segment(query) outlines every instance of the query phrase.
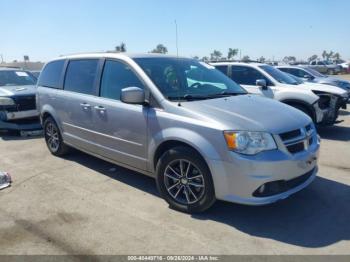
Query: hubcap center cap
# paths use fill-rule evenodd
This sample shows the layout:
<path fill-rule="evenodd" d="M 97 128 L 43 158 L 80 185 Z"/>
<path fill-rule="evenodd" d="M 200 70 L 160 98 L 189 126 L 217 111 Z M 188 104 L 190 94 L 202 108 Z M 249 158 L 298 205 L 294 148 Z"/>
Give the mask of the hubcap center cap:
<path fill-rule="evenodd" d="M 182 184 L 186 185 L 188 182 L 189 181 L 185 178 L 182 178 L 181 181 Z"/>

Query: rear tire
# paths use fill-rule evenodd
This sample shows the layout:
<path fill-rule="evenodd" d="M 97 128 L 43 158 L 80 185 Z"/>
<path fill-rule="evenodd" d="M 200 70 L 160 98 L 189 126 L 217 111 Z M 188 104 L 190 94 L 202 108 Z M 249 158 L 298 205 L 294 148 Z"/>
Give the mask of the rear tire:
<path fill-rule="evenodd" d="M 51 153 L 52 154 L 56 156 L 62 156 L 66 155 L 69 151 L 69 147 L 68 146 L 64 144 L 60 131 L 56 123 L 52 117 L 47 117 L 49 118 L 46 118 L 43 125 L 44 131 L 44 135 L 46 143 L 48 148 Z"/>
<path fill-rule="evenodd" d="M 188 213 L 195 213 L 202 212 L 210 208 L 215 203 L 215 195 L 213 183 L 210 171 L 206 163 L 198 153 L 189 147 L 182 146 L 178 146 L 167 151 L 162 155 L 157 164 L 156 171 L 157 176 L 156 179 L 158 189 L 162 197 L 167 201 L 171 208 Z"/>

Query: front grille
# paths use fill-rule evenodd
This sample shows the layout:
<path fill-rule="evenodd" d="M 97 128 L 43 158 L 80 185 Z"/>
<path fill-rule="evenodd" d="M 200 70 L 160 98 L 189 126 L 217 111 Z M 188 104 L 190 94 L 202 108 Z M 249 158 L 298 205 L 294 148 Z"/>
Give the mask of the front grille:
<path fill-rule="evenodd" d="M 15 101 L 15 106 L 8 109 L 7 111 L 11 112 L 22 111 L 35 110 L 36 108 L 36 99 L 35 95 L 30 95 L 32 96 L 20 96 L 11 98 Z"/>
<path fill-rule="evenodd" d="M 256 197 L 265 197 L 272 196 L 278 194 L 283 193 L 296 187 L 302 184 L 308 180 L 312 175 L 315 170 L 315 168 L 310 171 L 306 173 L 305 174 L 290 180 L 278 180 L 266 183 L 254 191 L 253 196 Z"/>
<path fill-rule="evenodd" d="M 301 135 L 301 133 L 300 129 L 296 129 L 298 130 L 295 130 L 288 132 L 280 134 L 280 136 L 283 141 L 292 139 Z"/>
<path fill-rule="evenodd" d="M 303 151 L 308 149 L 308 147 L 314 143 L 313 134 L 315 132 L 311 123 L 303 128 L 298 129 L 279 134 L 280 137 L 286 148 L 291 154 L 295 154 Z"/>
<path fill-rule="evenodd" d="M 288 146 L 287 147 L 288 151 L 293 154 L 304 151 L 305 148 L 304 143 L 305 142 L 299 142 L 299 143 Z"/>

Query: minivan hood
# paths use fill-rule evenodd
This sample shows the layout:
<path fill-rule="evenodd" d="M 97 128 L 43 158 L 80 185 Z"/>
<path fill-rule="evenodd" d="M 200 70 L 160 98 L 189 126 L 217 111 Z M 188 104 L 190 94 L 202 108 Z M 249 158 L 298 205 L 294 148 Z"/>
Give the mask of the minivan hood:
<path fill-rule="evenodd" d="M 311 119 L 306 115 L 300 111 L 278 101 L 268 98 L 261 97 L 256 95 L 237 95 L 239 96 L 225 97 L 225 98 L 186 102 L 181 103 L 182 108 L 192 111 L 196 115 L 204 115 L 206 120 L 211 119 L 216 123 L 220 123 L 226 130 L 262 131 L 276 134 L 297 129 L 307 125 L 311 122 Z"/>
<path fill-rule="evenodd" d="M 4 96 L 9 97 L 20 95 L 18 96 L 27 95 L 35 95 L 37 90 L 35 85 L 24 85 L 22 86 L 0 86 L 0 96 Z"/>

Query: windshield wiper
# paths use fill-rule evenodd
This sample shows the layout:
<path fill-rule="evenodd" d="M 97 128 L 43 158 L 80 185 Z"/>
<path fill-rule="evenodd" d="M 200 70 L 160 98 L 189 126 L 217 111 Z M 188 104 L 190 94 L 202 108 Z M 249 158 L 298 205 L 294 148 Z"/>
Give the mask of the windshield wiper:
<path fill-rule="evenodd" d="M 184 96 L 180 96 L 176 97 L 177 96 L 172 97 L 168 97 L 169 100 L 175 101 L 179 101 L 183 100 L 188 101 L 200 100 L 211 99 L 217 98 L 230 96 L 243 95 L 247 94 L 248 93 L 232 92 L 223 91 L 223 92 L 215 94 L 201 95 L 185 94 Z"/>
<path fill-rule="evenodd" d="M 183 96 L 168 96 L 168 99 L 174 101 L 179 101 L 183 100 L 187 101 L 202 100 L 209 98 L 206 96 L 198 95 L 194 95 L 186 94 Z"/>
<path fill-rule="evenodd" d="M 207 98 L 214 98 L 225 97 L 230 96 L 245 95 L 246 93 L 237 92 L 233 92 L 223 91 L 223 92 L 215 94 L 208 95 Z"/>

